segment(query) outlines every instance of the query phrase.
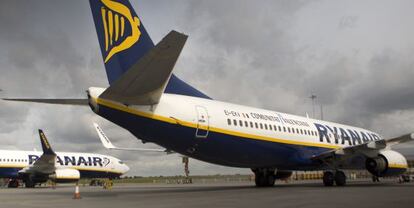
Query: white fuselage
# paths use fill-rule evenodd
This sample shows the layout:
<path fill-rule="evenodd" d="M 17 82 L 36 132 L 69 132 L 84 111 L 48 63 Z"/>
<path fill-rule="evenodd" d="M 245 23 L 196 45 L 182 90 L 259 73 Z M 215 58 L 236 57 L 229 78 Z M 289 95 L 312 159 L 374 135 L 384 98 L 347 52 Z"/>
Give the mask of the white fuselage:
<path fill-rule="evenodd" d="M 299 166 L 309 162 L 310 157 L 327 150 L 356 145 L 382 139 L 378 134 L 368 130 L 356 127 L 277 112 L 207 99 L 173 94 L 164 93 L 156 106 L 127 106 L 114 101 L 97 98 L 106 89 L 100 88 L 90 88 L 89 92 L 91 105 L 95 112 L 129 130 L 139 138 L 147 141 L 154 142 L 168 149 L 209 162 L 238 167 L 282 166 L 286 168 L 295 168 L 291 166 Z M 273 145 L 284 145 L 283 148 L 269 147 Z M 296 157 L 297 161 L 285 161 Z M 193 133 L 188 134 L 189 129 L 193 129 Z M 146 120 L 133 120 L 138 117 Z M 158 128 L 158 132 L 150 131 Z M 273 158 L 280 158 L 273 162 Z M 147 122 L 152 122 L 148 127 Z"/>
<path fill-rule="evenodd" d="M 56 169 L 66 168 L 78 170 L 82 175 L 88 177 L 88 173 L 89 174 L 98 178 L 100 174 L 105 175 L 109 174 L 120 175 L 125 173 L 130 169 L 122 161 L 116 158 L 110 156 L 98 154 L 85 153 L 63 152 L 57 152 Z M 32 151 L 2 150 L 0 150 L 0 170 L 2 177 L 7 177 L 8 174 L 14 175 L 17 171 L 21 169 L 26 168 L 33 164 L 44 152 Z"/>

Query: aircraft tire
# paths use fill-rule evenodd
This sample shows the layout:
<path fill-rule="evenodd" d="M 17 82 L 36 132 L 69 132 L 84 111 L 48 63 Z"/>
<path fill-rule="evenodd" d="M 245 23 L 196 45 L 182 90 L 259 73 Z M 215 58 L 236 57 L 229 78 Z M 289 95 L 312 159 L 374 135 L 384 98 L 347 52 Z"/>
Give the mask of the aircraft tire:
<path fill-rule="evenodd" d="M 332 172 L 328 171 L 326 171 L 325 173 L 324 171 L 323 178 L 323 184 L 326 186 L 332 186 L 334 185 L 335 177 L 334 179 L 334 174 Z"/>
<path fill-rule="evenodd" d="M 8 188 L 18 188 L 19 184 L 19 181 L 15 179 L 11 180 L 10 180 L 8 184 Z"/>
<path fill-rule="evenodd" d="M 267 187 L 271 187 L 274 186 L 275 182 L 275 178 L 273 174 L 269 174 L 268 176 L 267 174 L 266 180 L 267 178 L 266 183 L 267 181 L 266 185 Z"/>
<path fill-rule="evenodd" d="M 256 187 L 264 187 L 266 183 L 264 175 L 262 174 L 257 173 L 256 175 L 255 173 L 255 181 Z"/>
<path fill-rule="evenodd" d="M 28 188 L 34 188 L 35 187 L 35 183 L 31 180 L 25 180 L 24 183 L 25 183 L 25 187 Z"/>
<path fill-rule="evenodd" d="M 344 172 L 342 171 L 336 171 L 335 174 L 334 179 L 337 186 L 345 186 L 346 184 L 346 176 Z"/>
<path fill-rule="evenodd" d="M 255 183 L 257 187 L 270 187 L 274 186 L 275 181 L 275 177 L 274 176 L 271 172 L 266 172 L 258 171 L 256 172 L 255 173 Z"/>

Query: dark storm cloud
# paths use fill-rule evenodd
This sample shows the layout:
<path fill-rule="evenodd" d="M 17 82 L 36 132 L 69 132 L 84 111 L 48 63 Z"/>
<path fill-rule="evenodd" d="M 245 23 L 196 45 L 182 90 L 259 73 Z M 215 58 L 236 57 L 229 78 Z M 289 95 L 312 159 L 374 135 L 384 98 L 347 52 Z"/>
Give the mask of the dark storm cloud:
<path fill-rule="evenodd" d="M 387 136 L 394 136 L 414 130 L 414 100 L 413 71 L 414 33 L 410 24 L 413 17 L 411 1 L 398 1 L 390 3 L 383 1 L 346 2 L 340 1 L 194 1 L 132 1 L 148 31 L 156 43 L 172 29 L 187 33 L 189 38 L 175 70 L 179 76 L 216 99 L 302 115 L 312 112 L 309 96 L 313 93 L 318 95 L 317 103 L 324 105 L 325 117 L 329 120 L 351 124 L 373 129 Z M 91 86 L 105 87 L 107 83 L 88 1 L 0 1 L 0 59 L 1 71 L 0 82 L 1 96 L 18 97 L 83 97 L 85 89 Z M 0 102 L 0 134 L 2 143 L 6 148 L 23 149 L 38 148 L 37 128 L 43 128 L 57 151 L 88 151 L 113 155 L 123 159 L 132 167 L 131 175 L 173 175 L 182 173 L 182 165 L 179 156 L 147 153 L 111 152 L 103 149 L 92 126 L 92 121 L 98 122 L 117 146 L 143 146 L 128 132 L 95 115 L 87 108 L 10 103 Z M 192 174 L 238 172 L 249 170 L 230 169 L 191 160 Z M 147 143 L 144 147 L 157 147 Z"/>

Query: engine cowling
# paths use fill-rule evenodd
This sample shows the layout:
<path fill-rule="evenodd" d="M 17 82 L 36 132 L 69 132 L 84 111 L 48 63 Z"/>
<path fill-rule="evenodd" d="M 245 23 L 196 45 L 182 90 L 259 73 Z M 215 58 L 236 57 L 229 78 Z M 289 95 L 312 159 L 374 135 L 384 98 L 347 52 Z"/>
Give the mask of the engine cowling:
<path fill-rule="evenodd" d="M 279 179 L 283 180 L 289 178 L 292 174 L 294 172 L 290 171 L 280 171 L 278 170 L 275 175 L 275 179 Z"/>
<path fill-rule="evenodd" d="M 57 183 L 62 183 L 77 182 L 80 178 L 80 173 L 78 170 L 72 169 L 57 169 L 54 174 L 50 175 L 49 178 L 53 181 Z"/>
<path fill-rule="evenodd" d="M 379 177 L 390 176 L 396 176 L 402 174 L 406 171 L 408 167 L 406 158 L 398 152 L 390 150 L 384 150 L 379 153 L 377 157 L 372 158 L 368 158 L 366 161 L 366 169 L 372 174 Z"/>

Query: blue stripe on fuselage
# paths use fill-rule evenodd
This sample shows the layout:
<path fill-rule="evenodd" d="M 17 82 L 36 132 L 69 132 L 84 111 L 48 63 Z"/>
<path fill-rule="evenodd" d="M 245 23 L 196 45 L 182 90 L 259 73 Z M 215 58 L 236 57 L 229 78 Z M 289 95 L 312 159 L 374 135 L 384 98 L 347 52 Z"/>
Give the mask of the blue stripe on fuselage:
<path fill-rule="evenodd" d="M 128 130 L 138 138 L 148 142 L 152 142 L 171 150 L 197 159 L 212 163 L 229 166 L 250 168 L 263 167 L 276 167 L 282 169 L 310 169 L 321 166 L 310 159 L 313 155 L 317 155 L 328 150 L 327 148 L 287 144 L 244 138 L 217 132 L 209 132 L 208 138 L 195 138 L 196 129 L 194 128 L 169 123 L 132 114 L 114 109 L 103 105 L 99 105 L 99 115 L 115 123 Z M 191 153 L 193 147 L 195 151 Z"/>

